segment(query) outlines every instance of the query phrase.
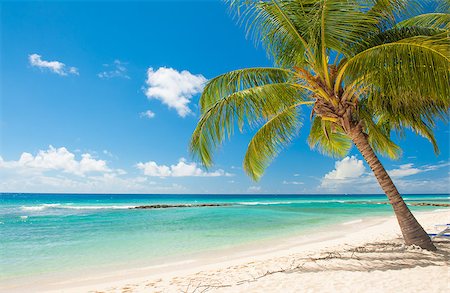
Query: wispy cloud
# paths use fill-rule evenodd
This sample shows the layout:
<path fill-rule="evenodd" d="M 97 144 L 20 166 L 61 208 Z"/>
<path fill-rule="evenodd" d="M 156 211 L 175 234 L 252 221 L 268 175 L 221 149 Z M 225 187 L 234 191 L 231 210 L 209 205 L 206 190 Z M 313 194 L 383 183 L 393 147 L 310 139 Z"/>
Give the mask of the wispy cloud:
<path fill-rule="evenodd" d="M 394 178 L 400 178 L 414 175 L 426 172 L 437 170 L 441 168 L 450 166 L 450 162 L 441 162 L 441 163 L 433 165 L 426 165 L 418 167 L 415 167 L 413 163 L 404 164 L 399 166 L 398 168 L 390 170 L 388 170 L 389 175 Z"/>
<path fill-rule="evenodd" d="M 399 178 L 414 175 L 425 171 L 418 168 L 415 168 L 413 163 L 407 163 L 409 164 L 404 164 L 399 166 L 399 168 L 390 170 L 388 172 L 391 177 L 394 177 Z"/>
<path fill-rule="evenodd" d="M 303 185 L 304 183 L 305 182 L 295 181 L 288 181 L 284 180 L 282 183 L 286 185 Z"/>
<path fill-rule="evenodd" d="M 377 193 L 382 192 L 380 187 L 376 179 L 371 171 L 366 169 L 362 161 L 353 156 L 347 157 L 335 163 L 335 169 L 324 175 L 318 188 L 320 190 L 324 190 L 328 192 L 347 193 Z M 450 162 L 442 162 L 432 165 L 415 166 L 411 163 L 401 165 L 397 168 L 387 170 L 400 192 L 408 193 L 427 192 L 425 193 L 436 192 L 448 192 L 450 181 L 448 177 L 441 177 L 434 179 L 405 179 L 408 177 L 427 172 L 438 170 L 449 166 Z"/>
<path fill-rule="evenodd" d="M 42 70 L 49 70 L 49 71 L 57 74 L 62 76 L 66 76 L 70 74 L 75 75 L 79 75 L 78 69 L 75 67 L 71 67 L 67 66 L 63 63 L 58 61 L 47 61 L 43 60 L 41 55 L 37 54 L 30 54 L 28 57 L 30 65 L 34 67 L 40 68 Z"/>
<path fill-rule="evenodd" d="M 146 163 L 140 162 L 135 166 L 139 169 L 143 171 L 144 175 L 152 177 L 209 177 L 228 176 L 232 176 L 232 174 L 228 173 L 221 169 L 211 172 L 205 171 L 198 167 L 195 162 L 188 163 L 184 158 L 181 158 L 177 164 L 168 166 L 166 165 L 158 165 L 155 161 L 144 162 Z"/>
<path fill-rule="evenodd" d="M 130 77 L 127 72 L 128 72 L 126 65 L 128 64 L 116 59 L 112 64 L 102 64 L 105 69 L 105 70 L 97 74 L 97 76 L 103 79 L 120 78 L 130 79 Z"/>
<path fill-rule="evenodd" d="M 195 75 L 186 70 L 178 71 L 176 69 L 164 67 L 161 67 L 155 71 L 153 68 L 148 68 L 147 73 L 147 78 L 146 83 L 147 87 L 145 91 L 146 96 L 150 99 L 155 99 L 160 101 L 167 106 L 176 110 L 179 116 L 184 117 L 188 115 L 192 112 L 189 106 L 192 97 L 202 91 L 205 83 L 207 80 L 203 75 L 199 74 Z"/>
<path fill-rule="evenodd" d="M 30 176 L 17 176 L 0 169 L 0 173 L 2 178 L 0 182 L 0 191 L 5 192 L 54 192 L 61 193 L 71 192 L 94 193 L 178 193 L 187 191 L 185 187 L 177 183 L 158 183 L 145 176 L 140 176 L 128 178 L 122 176 L 124 174 L 110 173 L 95 175 L 91 175 L 84 177 L 73 177 L 60 175 L 42 174 L 34 174 Z"/>
<path fill-rule="evenodd" d="M 251 186 L 249 187 L 248 187 L 247 191 L 253 193 L 259 192 L 263 189 L 259 186 Z"/>
<path fill-rule="evenodd" d="M 152 111 L 150 110 L 146 110 L 148 111 L 142 112 L 140 113 L 140 117 L 149 119 L 154 118 L 156 114 Z"/>

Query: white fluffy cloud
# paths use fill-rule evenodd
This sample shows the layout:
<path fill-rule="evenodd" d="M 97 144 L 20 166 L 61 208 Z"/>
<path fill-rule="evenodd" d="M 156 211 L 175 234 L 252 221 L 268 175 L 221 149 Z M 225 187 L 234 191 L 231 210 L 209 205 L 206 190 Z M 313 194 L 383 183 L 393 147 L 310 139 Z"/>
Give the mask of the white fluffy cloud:
<path fill-rule="evenodd" d="M 0 192 L 78 192 L 121 193 L 178 193 L 186 191 L 185 187 L 173 182 L 166 182 L 161 184 L 151 181 L 149 177 L 138 175 L 139 176 L 128 175 L 126 171 L 122 169 L 113 169 L 107 166 L 106 160 L 96 159 L 89 153 L 85 153 L 79 156 L 74 154 L 64 147 L 56 148 L 51 146 L 46 150 L 41 150 L 35 156 L 24 151 L 18 160 L 4 160 L 0 155 Z M 114 156 L 108 151 L 104 149 L 103 154 L 109 156 Z"/>
<path fill-rule="evenodd" d="M 37 54 L 30 54 L 28 57 L 30 65 L 34 67 L 37 67 L 43 70 L 48 70 L 52 72 L 62 76 L 66 76 L 69 74 L 79 75 L 78 69 L 75 67 L 69 67 L 64 64 L 64 63 L 57 61 L 48 61 L 42 60 L 42 56 Z"/>
<path fill-rule="evenodd" d="M 191 176 L 200 177 L 209 177 L 228 176 L 232 175 L 220 169 L 212 172 L 208 172 L 203 170 L 197 166 L 197 164 L 193 162 L 189 163 L 182 157 L 177 164 L 169 166 L 165 165 L 159 165 L 153 161 L 146 162 L 144 163 L 140 162 L 135 166 L 139 169 L 142 170 L 145 175 L 152 177 L 193 177 Z"/>
<path fill-rule="evenodd" d="M 365 172 L 365 168 L 362 160 L 358 160 L 355 156 L 348 157 L 348 156 L 341 160 L 335 163 L 335 169 L 325 175 L 324 179 L 335 180 L 357 178 L 361 176 Z"/>
<path fill-rule="evenodd" d="M 140 113 L 140 117 L 149 119 L 154 118 L 156 114 L 152 111 L 150 110 L 146 110 L 148 111 L 142 112 Z"/>
<path fill-rule="evenodd" d="M 0 169 L 13 169 L 25 172 L 42 172 L 56 170 L 80 176 L 84 176 L 86 173 L 95 172 L 99 172 L 103 173 L 107 172 L 111 172 L 111 169 L 107 167 L 106 161 L 92 158 L 91 154 L 87 153 L 81 155 L 81 159 L 77 160 L 74 154 L 69 151 L 64 147 L 56 148 L 52 146 L 49 146 L 48 150 L 40 150 L 34 157 L 31 153 L 23 152 L 18 161 L 5 161 L 0 156 Z"/>
<path fill-rule="evenodd" d="M 180 72 L 172 68 L 161 67 L 155 71 L 153 68 L 148 68 L 147 73 L 147 78 L 146 83 L 147 87 L 145 93 L 149 99 L 157 99 L 167 106 L 176 110 L 179 116 L 184 117 L 191 113 L 189 106 L 192 97 L 202 91 L 205 83 L 207 80 L 202 74 L 195 75 L 185 70 Z"/>
<path fill-rule="evenodd" d="M 105 71 L 103 71 L 97 74 L 97 76 L 103 79 L 120 78 L 130 79 L 130 78 L 127 73 L 127 69 L 125 65 L 128 64 L 116 59 L 112 64 L 102 64 L 105 69 Z"/>
<path fill-rule="evenodd" d="M 368 178 L 371 182 L 373 178 L 369 178 L 367 176 L 363 176 L 366 170 L 364 166 L 363 161 L 358 159 L 354 156 L 348 156 L 340 160 L 335 162 L 335 169 L 324 175 L 325 176 L 321 179 L 321 183 L 318 189 L 323 189 L 328 191 L 341 192 L 346 192 L 350 185 L 353 187 L 355 182 L 360 182 L 361 183 Z M 360 179 L 364 177 L 364 180 Z"/>

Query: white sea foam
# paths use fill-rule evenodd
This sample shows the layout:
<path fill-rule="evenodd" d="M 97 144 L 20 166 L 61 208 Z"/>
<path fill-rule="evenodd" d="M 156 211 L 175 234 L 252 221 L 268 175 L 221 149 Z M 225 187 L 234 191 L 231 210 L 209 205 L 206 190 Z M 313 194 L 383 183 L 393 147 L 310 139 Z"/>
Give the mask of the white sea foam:
<path fill-rule="evenodd" d="M 45 209 L 45 207 L 41 206 L 36 206 L 26 207 L 24 206 L 20 208 L 25 211 L 39 211 Z"/>
<path fill-rule="evenodd" d="M 277 201 L 279 202 L 238 202 L 239 205 L 274 205 L 287 204 L 291 204 L 294 202 L 281 202 Z"/>
<path fill-rule="evenodd" d="M 69 209 L 78 210 L 92 210 L 109 209 L 128 209 L 136 207 L 137 206 L 118 206 L 116 205 L 112 206 L 106 205 L 104 206 L 60 206 L 59 208 Z"/>
<path fill-rule="evenodd" d="M 58 207 L 61 205 L 59 204 L 41 204 L 43 205 L 35 206 L 24 206 L 23 205 L 22 210 L 27 211 L 41 211 L 48 208 L 53 208 Z"/>
<path fill-rule="evenodd" d="M 346 201 L 344 200 L 311 200 L 309 201 L 302 201 L 298 203 L 346 203 Z"/>
<path fill-rule="evenodd" d="M 20 216 L 21 221 L 22 220 L 24 220 L 28 219 L 28 216 Z"/>
<path fill-rule="evenodd" d="M 41 211 L 49 209 L 61 209 L 82 210 L 90 210 L 109 209 L 128 209 L 136 207 L 137 206 L 123 205 L 113 205 L 83 206 L 84 205 L 78 206 L 72 205 L 50 204 L 41 204 L 43 205 L 35 206 L 22 206 L 21 209 L 25 211 Z"/>
<path fill-rule="evenodd" d="M 27 211 L 41 211 L 47 208 L 48 207 L 42 206 L 31 206 L 27 207 L 25 206 L 21 208 L 22 210 Z"/>
<path fill-rule="evenodd" d="M 289 204 L 293 204 L 297 203 L 301 204 L 318 203 L 346 203 L 346 201 L 344 200 L 300 200 L 296 201 L 284 201 L 264 202 L 257 202 L 259 201 L 251 202 L 239 202 L 236 204 L 243 205 L 274 205 Z"/>

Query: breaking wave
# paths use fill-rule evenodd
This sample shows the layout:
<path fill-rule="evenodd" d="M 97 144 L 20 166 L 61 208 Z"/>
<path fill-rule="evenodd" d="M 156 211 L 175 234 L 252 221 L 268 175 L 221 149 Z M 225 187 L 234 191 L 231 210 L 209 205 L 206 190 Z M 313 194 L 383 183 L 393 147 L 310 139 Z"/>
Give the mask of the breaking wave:
<path fill-rule="evenodd" d="M 24 211 L 41 211 L 51 209 L 60 209 L 81 210 L 91 210 L 112 209 L 128 209 L 136 207 L 137 206 L 123 205 L 92 205 L 90 206 L 86 205 L 87 206 L 82 205 L 78 206 L 72 205 L 50 204 L 41 204 L 43 205 L 33 206 L 23 206 L 20 208 Z"/>
<path fill-rule="evenodd" d="M 294 202 L 239 202 L 236 204 L 243 205 L 276 205 L 287 204 L 291 204 Z"/>

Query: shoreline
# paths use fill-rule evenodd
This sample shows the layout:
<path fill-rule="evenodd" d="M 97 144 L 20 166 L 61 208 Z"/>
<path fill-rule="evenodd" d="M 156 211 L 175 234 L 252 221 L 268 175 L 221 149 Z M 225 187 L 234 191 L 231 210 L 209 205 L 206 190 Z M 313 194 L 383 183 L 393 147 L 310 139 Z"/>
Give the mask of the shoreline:
<path fill-rule="evenodd" d="M 152 292 L 152 290 L 169 288 L 169 292 L 178 291 L 185 289 L 199 273 L 209 272 L 212 276 L 219 274 L 225 270 L 230 270 L 233 275 L 237 274 L 236 280 L 245 279 L 250 274 L 241 267 L 247 268 L 256 262 L 264 264 L 257 267 L 263 267 L 268 263 L 278 266 L 278 270 L 283 266 L 283 262 L 288 258 L 295 259 L 303 255 L 320 253 L 325 250 L 336 252 L 370 243 L 395 239 L 400 235 L 399 229 L 394 216 L 387 217 L 379 216 L 372 216 L 323 227 L 315 234 L 300 235 L 278 239 L 262 240 L 255 243 L 241 245 L 227 249 L 197 253 L 188 258 L 180 259 L 166 263 L 128 268 L 107 272 L 94 272 L 92 277 L 77 278 L 60 276 L 58 282 L 53 278 L 36 280 L 36 282 L 23 286 L 1 286 L 11 292 L 22 292 L 32 288 L 36 292 L 87 292 L 91 291 L 112 292 Z M 432 221 L 450 222 L 450 209 L 442 209 L 429 212 L 415 212 L 416 216 L 426 229 L 432 228 Z M 266 272 L 272 272 L 269 268 Z M 147 284 L 154 284 L 153 287 Z"/>

